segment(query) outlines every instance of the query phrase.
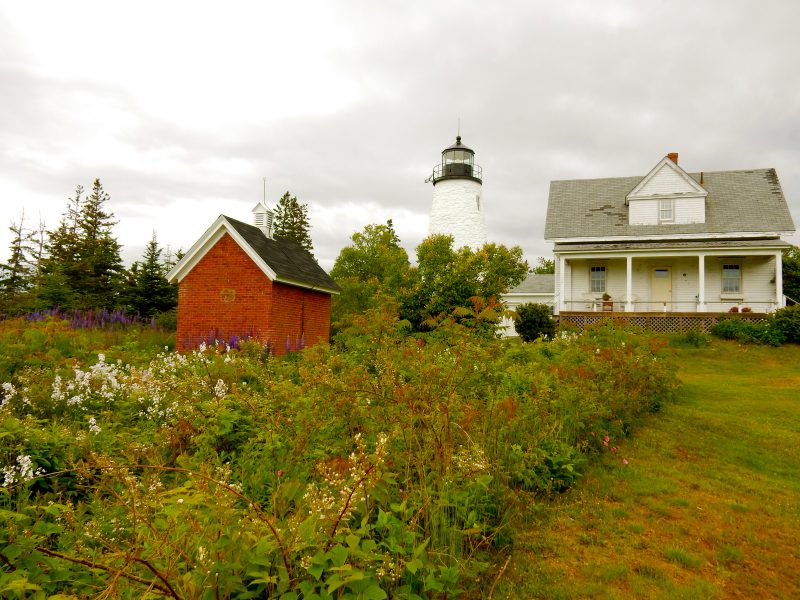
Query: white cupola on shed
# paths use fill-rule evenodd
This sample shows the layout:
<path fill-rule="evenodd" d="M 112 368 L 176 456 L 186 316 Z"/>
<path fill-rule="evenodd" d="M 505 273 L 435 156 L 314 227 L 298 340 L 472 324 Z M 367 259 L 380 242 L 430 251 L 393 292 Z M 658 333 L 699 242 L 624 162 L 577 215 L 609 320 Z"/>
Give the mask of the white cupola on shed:
<path fill-rule="evenodd" d="M 272 211 L 267 208 L 261 201 L 253 209 L 254 220 L 253 222 L 256 227 L 259 227 L 266 237 L 272 239 L 272 235 L 273 219 L 274 215 Z"/>
<path fill-rule="evenodd" d="M 474 151 L 462 144 L 460 134 L 455 143 L 443 150 L 441 163 L 435 166 L 432 174 L 428 180 L 433 182 L 434 190 L 429 226 L 429 235 L 440 234 L 452 235 L 454 239 L 454 248 L 460 248 L 466 246 L 474 250 L 484 245 L 487 240 L 487 232 L 483 213 L 482 190 L 482 171 L 480 166 L 474 164 Z"/>

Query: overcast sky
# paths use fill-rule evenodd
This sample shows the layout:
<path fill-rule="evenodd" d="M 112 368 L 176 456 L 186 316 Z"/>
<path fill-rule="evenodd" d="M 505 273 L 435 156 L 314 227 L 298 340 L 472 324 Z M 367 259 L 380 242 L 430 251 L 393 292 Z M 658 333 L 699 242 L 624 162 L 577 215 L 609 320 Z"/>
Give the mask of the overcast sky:
<path fill-rule="evenodd" d="M 680 165 L 690 172 L 775 167 L 798 225 L 800 219 L 800 3 L 795 0 L 700 1 L 601 0 L 277 2 L 16 2 L 0 0 L 0 260 L 8 259 L 8 227 L 24 210 L 30 226 L 41 217 L 53 229 L 78 183 L 89 189 L 98 176 L 109 194 L 126 263 L 139 258 L 154 229 L 162 246 L 187 249 L 221 213 L 251 223 L 251 210 L 264 194 L 271 205 L 287 190 L 308 205 L 316 257 L 327 270 L 355 231 L 391 218 L 409 255 L 426 235 L 433 188 L 424 181 L 460 127 L 464 143 L 473 148 L 484 175 L 483 200 L 490 241 L 522 247 L 529 261 L 552 253 L 542 236 L 550 180 L 645 175 L 667 152 L 680 152 Z"/>

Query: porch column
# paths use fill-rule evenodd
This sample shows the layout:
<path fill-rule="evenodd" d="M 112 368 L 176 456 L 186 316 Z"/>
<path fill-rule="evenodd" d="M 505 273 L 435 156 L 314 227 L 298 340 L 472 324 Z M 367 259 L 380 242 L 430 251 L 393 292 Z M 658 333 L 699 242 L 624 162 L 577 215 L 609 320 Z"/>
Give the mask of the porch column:
<path fill-rule="evenodd" d="M 626 258 L 626 289 L 625 312 L 633 312 L 632 287 L 632 256 L 628 255 Z"/>
<path fill-rule="evenodd" d="M 699 256 L 698 279 L 697 312 L 706 312 L 705 299 L 705 255 L 701 253 Z"/>
<path fill-rule="evenodd" d="M 782 308 L 784 305 L 783 291 L 782 276 L 782 252 L 778 251 L 775 256 L 775 278 L 776 300 L 776 308 Z"/>
<path fill-rule="evenodd" d="M 565 280 L 566 260 L 563 255 L 558 257 L 558 286 L 557 313 L 558 314 L 565 309 Z"/>

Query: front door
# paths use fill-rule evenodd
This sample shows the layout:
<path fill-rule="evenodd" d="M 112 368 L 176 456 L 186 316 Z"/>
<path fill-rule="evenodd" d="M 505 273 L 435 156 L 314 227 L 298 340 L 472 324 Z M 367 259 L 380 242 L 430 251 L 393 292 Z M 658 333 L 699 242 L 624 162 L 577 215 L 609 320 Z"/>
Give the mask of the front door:
<path fill-rule="evenodd" d="M 653 269 L 651 280 L 651 310 L 671 310 L 672 294 L 672 280 L 670 267 L 658 267 Z"/>

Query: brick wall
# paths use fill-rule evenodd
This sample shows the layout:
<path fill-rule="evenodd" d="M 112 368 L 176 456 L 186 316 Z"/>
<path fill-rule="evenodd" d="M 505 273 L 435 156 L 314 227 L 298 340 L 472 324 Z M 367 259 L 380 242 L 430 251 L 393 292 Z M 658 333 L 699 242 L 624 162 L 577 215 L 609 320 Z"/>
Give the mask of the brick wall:
<path fill-rule="evenodd" d="M 272 321 L 274 325 L 275 345 L 277 353 L 281 354 L 285 352 L 288 346 L 291 351 L 297 350 L 301 345 L 306 347 L 322 342 L 327 342 L 329 338 L 330 318 L 330 295 L 326 293 L 300 288 L 279 283 L 273 283 Z"/>
<path fill-rule="evenodd" d="M 270 343 L 278 355 L 286 352 L 287 338 L 291 350 L 296 350 L 303 343 L 306 347 L 328 339 L 330 319 L 330 295 L 270 281 L 267 277 L 227 233 L 205 255 L 179 284 L 178 320 L 176 346 L 178 351 L 190 350 L 204 341 L 228 340 L 233 336 L 251 336 Z"/>

